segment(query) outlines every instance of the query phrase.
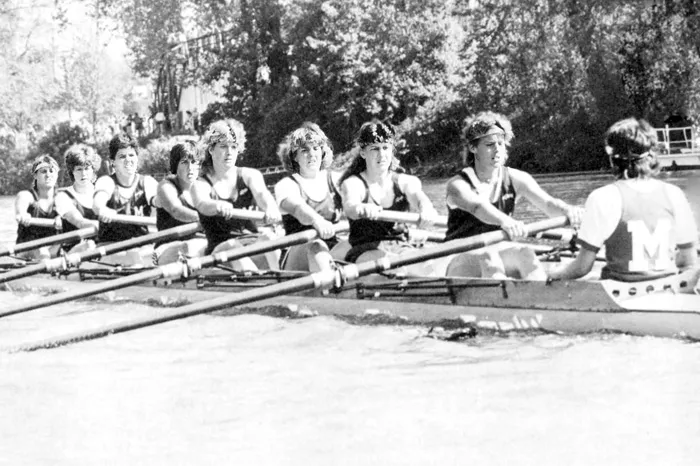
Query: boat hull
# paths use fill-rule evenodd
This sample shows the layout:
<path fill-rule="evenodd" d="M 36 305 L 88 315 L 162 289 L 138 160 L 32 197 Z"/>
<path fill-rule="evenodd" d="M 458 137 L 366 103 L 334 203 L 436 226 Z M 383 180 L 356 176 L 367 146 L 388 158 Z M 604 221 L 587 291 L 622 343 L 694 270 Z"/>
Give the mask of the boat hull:
<path fill-rule="evenodd" d="M 405 280 L 374 276 L 352 285 L 347 285 L 338 292 L 316 291 L 270 299 L 225 312 L 255 312 L 272 306 L 286 309 L 289 315 L 324 315 L 341 316 L 362 322 L 407 323 L 435 326 L 466 326 L 499 332 L 534 331 L 573 334 L 609 332 L 700 340 L 700 297 L 695 290 L 700 273 L 699 269 L 654 281 L 625 284 L 608 280 L 559 281 L 550 283 L 521 280 L 455 279 L 411 279 Z M 198 289 L 195 282 L 161 282 L 143 286 L 136 286 L 102 294 L 99 299 L 114 301 L 130 301 L 153 305 L 173 306 L 210 299 L 232 292 L 230 284 L 214 281 L 204 289 Z M 86 285 L 81 281 L 59 280 L 45 275 L 18 280 L 5 286 L 14 291 L 51 293 L 75 290 Z M 257 285 L 249 281 L 233 288 L 241 290 Z M 161 288 L 154 294 L 153 285 Z"/>

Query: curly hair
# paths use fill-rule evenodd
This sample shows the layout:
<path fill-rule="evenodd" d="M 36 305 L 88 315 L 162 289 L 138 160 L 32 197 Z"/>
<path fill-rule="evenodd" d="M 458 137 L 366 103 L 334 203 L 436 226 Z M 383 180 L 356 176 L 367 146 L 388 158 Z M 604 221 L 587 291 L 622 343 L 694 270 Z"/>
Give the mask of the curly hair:
<path fill-rule="evenodd" d="M 514 136 L 511 123 L 506 116 L 492 111 L 483 111 L 465 118 L 461 136 L 464 143 L 464 162 L 468 165 L 473 165 L 475 156 L 474 147 L 478 144 L 478 140 L 486 136 L 493 134 L 503 134 L 506 146 L 509 146 Z"/>
<path fill-rule="evenodd" d="M 70 178 L 71 182 L 75 181 L 73 172 L 76 167 L 87 166 L 92 167 L 95 176 L 101 165 L 102 161 L 95 149 L 88 145 L 84 144 L 74 144 L 69 147 L 64 154 L 64 159 L 67 171 Z"/>
<path fill-rule="evenodd" d="M 610 158 L 616 178 L 647 178 L 657 175 L 660 171 L 660 166 L 655 151 L 658 140 L 655 129 L 645 120 L 632 117 L 615 122 L 606 132 L 604 140 L 607 152 Z"/>
<path fill-rule="evenodd" d="M 314 145 L 320 146 L 322 150 L 322 156 L 321 169 L 327 169 L 333 163 L 333 155 L 332 146 L 329 140 L 325 134 L 317 124 L 309 122 L 304 122 L 299 128 L 287 134 L 278 146 L 277 153 L 279 160 L 287 171 L 291 173 L 299 173 L 299 163 L 296 161 L 295 156 L 299 150 Z"/>
<path fill-rule="evenodd" d="M 171 174 L 177 174 L 178 165 L 182 160 L 193 162 L 201 165 L 203 156 L 200 150 L 198 150 L 197 144 L 193 141 L 188 141 L 176 144 L 172 147 L 169 156 L 169 166 Z"/>
<path fill-rule="evenodd" d="M 213 162 L 210 150 L 217 144 L 221 142 L 231 142 L 236 144 L 238 148 L 239 154 L 245 150 L 246 136 L 243 124 L 234 119 L 225 119 L 212 122 L 202 137 L 201 144 L 203 153 L 202 169 L 206 172 L 213 170 Z"/>
<path fill-rule="evenodd" d="M 110 160 L 115 160 L 116 155 L 119 150 L 130 148 L 133 148 L 138 155 L 139 150 L 138 141 L 134 137 L 130 135 L 125 133 L 115 135 L 110 141 L 109 144 L 109 156 Z"/>
<path fill-rule="evenodd" d="M 363 123 L 354 140 L 354 145 L 350 152 L 350 160 L 349 165 L 339 180 L 339 185 L 348 178 L 352 176 L 356 176 L 365 171 L 367 167 L 366 160 L 360 156 L 362 150 L 366 147 L 373 144 L 388 143 L 393 146 L 392 159 L 389 169 L 392 172 L 404 172 L 399 160 L 396 156 L 396 131 L 390 123 L 381 122 L 377 120 Z"/>

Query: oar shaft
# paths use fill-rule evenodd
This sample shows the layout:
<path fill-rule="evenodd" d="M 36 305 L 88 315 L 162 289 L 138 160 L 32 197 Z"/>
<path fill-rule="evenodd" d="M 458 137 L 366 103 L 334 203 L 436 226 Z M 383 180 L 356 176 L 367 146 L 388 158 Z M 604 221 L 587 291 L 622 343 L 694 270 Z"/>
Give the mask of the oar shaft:
<path fill-rule="evenodd" d="M 187 263 L 178 262 L 147 270 L 130 275 L 92 285 L 85 285 L 78 290 L 50 295 L 40 300 L 22 303 L 0 311 L 1 318 L 79 299 L 153 280 L 164 278 L 175 279 L 189 275 L 191 265 L 196 264 L 195 270 L 211 266 L 215 264 L 264 253 L 283 248 L 306 243 L 317 238 L 318 234 L 315 230 L 311 229 L 273 240 L 261 242 L 246 246 L 199 258 L 190 259 Z M 347 222 L 342 222 L 336 228 L 337 233 L 348 228 Z"/>
<path fill-rule="evenodd" d="M 112 219 L 112 223 L 116 223 L 136 225 L 143 226 L 156 226 L 156 217 L 130 215 L 116 214 Z"/>
<path fill-rule="evenodd" d="M 88 238 L 95 236 L 97 233 L 97 227 L 89 227 L 52 236 L 26 242 L 13 245 L 7 245 L 0 248 L 0 257 L 16 254 L 46 246 L 63 242 Z"/>
<path fill-rule="evenodd" d="M 393 211 L 386 210 L 381 212 L 377 218 L 380 221 L 411 224 L 418 224 L 420 221 L 420 216 L 418 213 Z M 447 227 L 447 218 L 441 215 L 433 225 L 437 227 Z"/>
<path fill-rule="evenodd" d="M 52 270 L 60 270 L 67 264 L 72 265 L 76 265 L 82 262 L 106 256 L 118 252 L 131 249 L 155 242 L 173 240 L 189 236 L 199 231 L 202 227 L 197 223 L 191 223 L 155 233 L 137 237 L 121 242 L 114 243 L 92 249 L 73 255 L 45 260 L 40 263 L 20 269 L 10 271 L 0 275 L 0 283 L 4 283 L 21 278 Z"/>
<path fill-rule="evenodd" d="M 163 323 L 278 296 L 309 290 L 330 287 L 335 282 L 336 274 L 329 272 L 318 272 L 310 275 L 261 288 L 253 289 L 177 308 L 174 312 L 156 317 L 148 317 L 111 325 L 98 329 L 48 340 L 16 348 L 15 351 L 30 351 L 61 346 L 77 342 L 95 339 L 114 334 L 147 327 Z M 453 241 L 412 253 L 392 258 L 385 257 L 379 260 L 345 266 L 337 273 L 351 281 L 361 276 L 453 254 L 464 252 L 500 242 L 507 239 L 507 234 L 500 230 L 468 238 Z M 566 225 L 567 220 L 564 216 L 530 224 L 527 229 L 530 234 Z"/>

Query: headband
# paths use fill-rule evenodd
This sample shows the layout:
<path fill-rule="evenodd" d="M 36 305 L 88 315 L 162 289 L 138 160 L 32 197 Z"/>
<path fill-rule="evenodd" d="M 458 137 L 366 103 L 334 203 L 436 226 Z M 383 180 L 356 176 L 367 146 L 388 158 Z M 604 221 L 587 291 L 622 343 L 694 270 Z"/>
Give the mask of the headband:
<path fill-rule="evenodd" d="M 325 140 L 321 136 L 314 132 L 309 131 L 304 134 L 295 138 L 292 138 L 290 145 L 290 152 L 293 153 L 302 148 L 314 144 L 325 145 Z"/>
<path fill-rule="evenodd" d="M 363 130 L 358 139 L 359 145 L 363 148 L 372 144 L 389 143 L 393 145 L 395 144 L 394 130 L 382 123 L 370 124 Z"/>
<path fill-rule="evenodd" d="M 478 134 L 471 138 L 470 138 L 469 142 L 473 142 L 484 137 L 497 134 L 505 136 L 505 130 L 501 126 L 497 124 L 493 124 L 486 129 L 483 133 Z"/>
<path fill-rule="evenodd" d="M 227 142 L 236 143 L 237 139 L 235 133 L 231 128 L 227 127 L 227 131 L 220 131 L 217 129 L 213 129 L 209 138 L 209 145 L 213 146 L 222 142 Z"/>
<path fill-rule="evenodd" d="M 47 162 L 42 160 L 36 164 L 35 165 L 32 172 L 35 173 L 40 170 L 45 168 L 49 168 L 49 169 L 53 168 L 54 170 L 57 168 L 57 164 Z"/>

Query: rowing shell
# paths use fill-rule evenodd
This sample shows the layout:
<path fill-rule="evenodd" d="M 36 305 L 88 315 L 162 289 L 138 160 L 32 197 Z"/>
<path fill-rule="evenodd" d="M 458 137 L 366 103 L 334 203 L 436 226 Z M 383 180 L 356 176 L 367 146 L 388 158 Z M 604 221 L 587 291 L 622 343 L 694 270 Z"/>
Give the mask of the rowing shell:
<path fill-rule="evenodd" d="M 383 322 L 396 322 L 435 325 L 455 324 L 496 331 L 539 331 L 572 334 L 609 332 L 700 340 L 700 292 L 697 287 L 700 276 L 700 267 L 673 276 L 644 282 L 624 283 L 608 280 L 578 280 L 546 282 L 513 279 L 501 280 L 474 278 L 402 278 L 374 275 L 332 291 L 317 291 L 269 299 L 247 306 L 243 312 L 282 305 L 293 314 L 303 310 L 303 315 L 332 315 Z M 152 286 L 135 286 L 102 295 L 101 299 L 130 301 L 154 305 L 178 305 L 210 299 L 237 290 L 267 285 L 273 280 L 281 279 L 279 275 L 243 276 L 222 272 L 199 276 L 197 280 L 173 283 L 160 281 L 151 285 L 160 287 L 155 300 Z M 5 286 L 10 290 L 49 293 L 78 290 L 85 282 L 57 279 L 44 275 L 21 279 Z"/>

